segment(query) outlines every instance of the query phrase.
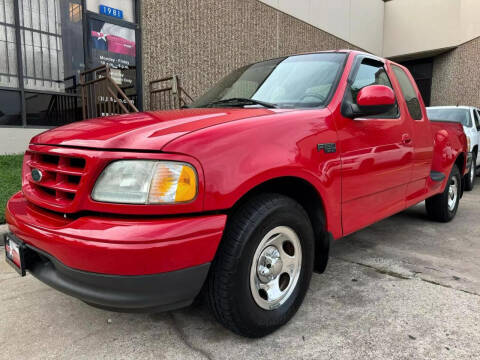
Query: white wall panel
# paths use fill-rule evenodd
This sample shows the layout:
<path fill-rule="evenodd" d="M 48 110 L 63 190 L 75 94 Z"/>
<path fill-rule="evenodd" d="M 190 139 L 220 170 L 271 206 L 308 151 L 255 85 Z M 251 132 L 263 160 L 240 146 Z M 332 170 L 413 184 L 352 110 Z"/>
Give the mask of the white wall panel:
<path fill-rule="evenodd" d="M 0 131 L 0 155 L 7 154 L 15 154 L 24 153 L 27 149 L 31 138 L 40 133 L 47 130 L 45 129 L 23 128 L 2 128 Z"/>
<path fill-rule="evenodd" d="M 279 0 L 258 0 L 274 8 L 278 9 L 279 7 Z"/>
<path fill-rule="evenodd" d="M 480 0 L 393 0 L 385 2 L 381 0 L 259 0 L 285 13 L 295 17 L 348 42 L 375 54 L 387 57 L 392 57 L 432 51 L 454 47 L 480 36 Z"/>
<path fill-rule="evenodd" d="M 409 54 L 454 46 L 458 44 L 460 40 L 459 23 L 460 5 L 462 0 L 393 0 L 385 4 L 384 48 L 383 55 L 387 57 Z"/>
<path fill-rule="evenodd" d="M 359 47 L 367 50 L 377 55 L 382 55 L 383 51 L 384 12 L 384 2 L 376 0 L 351 0 L 350 11 L 350 33 L 349 42 Z"/>
<path fill-rule="evenodd" d="M 310 0 L 310 11 L 305 21 L 344 40 L 348 41 L 350 34 L 350 0 L 339 0 L 335 1 L 325 0 Z"/>
<path fill-rule="evenodd" d="M 425 52 L 454 47 L 480 36 L 480 0 L 394 0 L 385 3 L 384 49 L 383 56 L 390 57 Z"/>
<path fill-rule="evenodd" d="M 480 36 L 480 0 L 461 0 L 460 17 L 460 23 L 462 28 L 461 39 L 462 43 L 470 40 Z"/>
<path fill-rule="evenodd" d="M 383 43 L 383 16 L 384 2 L 381 0 L 259 0 L 287 14 L 297 18 L 318 28 L 375 54 L 381 55 Z"/>
<path fill-rule="evenodd" d="M 278 0 L 278 9 L 283 12 L 302 20 L 306 19 L 309 15 L 310 9 L 310 0 Z"/>

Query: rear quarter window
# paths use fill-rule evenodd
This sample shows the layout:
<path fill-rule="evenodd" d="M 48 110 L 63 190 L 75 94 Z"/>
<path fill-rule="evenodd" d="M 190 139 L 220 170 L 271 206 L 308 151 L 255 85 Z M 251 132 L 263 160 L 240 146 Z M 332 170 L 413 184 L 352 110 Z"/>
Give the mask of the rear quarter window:
<path fill-rule="evenodd" d="M 414 120 L 422 120 L 422 113 L 420 104 L 415 89 L 410 80 L 406 74 L 403 69 L 393 64 L 392 67 L 393 71 L 398 81 L 410 115 Z"/>

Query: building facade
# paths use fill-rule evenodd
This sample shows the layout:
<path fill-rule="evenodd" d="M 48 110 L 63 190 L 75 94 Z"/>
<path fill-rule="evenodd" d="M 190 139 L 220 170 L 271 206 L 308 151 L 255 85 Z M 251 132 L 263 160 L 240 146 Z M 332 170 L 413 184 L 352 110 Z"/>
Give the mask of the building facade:
<path fill-rule="evenodd" d="M 193 97 L 197 97 L 230 71 L 245 64 L 294 53 L 334 49 L 359 49 L 403 63 L 412 71 L 427 104 L 436 105 L 458 104 L 480 106 L 480 69 L 477 59 L 480 55 L 480 0 L 325 0 L 124 0 L 0 0 L 0 153 L 23 151 L 31 136 L 47 128 L 83 119 L 80 73 L 107 64 L 112 68 L 112 78 L 140 111 L 156 108 L 149 100 L 149 82 L 177 74 L 185 91 Z"/>
<path fill-rule="evenodd" d="M 118 69 L 136 69 L 136 41 L 139 36 L 136 2 L 131 0 L 112 1 L 84 0 L 0 0 L 0 125 L 4 134 L 9 127 L 37 128 L 57 126 L 82 119 L 78 85 L 80 72 L 107 63 Z M 109 4 L 122 7 L 121 15 L 113 16 L 107 13 Z M 134 72 L 130 79 L 121 79 L 130 83 L 134 89 L 136 80 Z"/>

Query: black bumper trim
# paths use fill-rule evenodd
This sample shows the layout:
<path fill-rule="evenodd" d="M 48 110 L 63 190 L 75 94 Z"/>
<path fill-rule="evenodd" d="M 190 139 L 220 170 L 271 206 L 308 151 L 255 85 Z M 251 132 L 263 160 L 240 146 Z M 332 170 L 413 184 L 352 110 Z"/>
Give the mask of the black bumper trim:
<path fill-rule="evenodd" d="M 191 304 L 200 291 L 208 274 L 210 263 L 207 263 L 192 267 L 175 271 L 157 274 L 128 276 L 93 273 L 74 269 L 66 266 L 52 256 L 26 243 L 27 251 L 27 271 L 44 283 L 64 293 L 77 298 L 93 306 L 115 311 L 126 312 L 154 312 L 167 311 L 187 306 Z"/>
<path fill-rule="evenodd" d="M 430 178 L 434 181 L 439 182 L 444 180 L 446 176 L 443 173 L 435 171 L 431 171 L 430 176 Z"/>

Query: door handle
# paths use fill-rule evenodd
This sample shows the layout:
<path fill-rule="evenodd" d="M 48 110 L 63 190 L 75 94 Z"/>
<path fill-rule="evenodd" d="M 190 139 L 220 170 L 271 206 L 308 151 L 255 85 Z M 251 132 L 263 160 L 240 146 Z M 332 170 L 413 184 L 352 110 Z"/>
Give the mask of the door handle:
<path fill-rule="evenodd" d="M 405 145 L 407 145 L 411 144 L 412 140 L 409 134 L 403 134 L 402 137 L 402 143 Z"/>

